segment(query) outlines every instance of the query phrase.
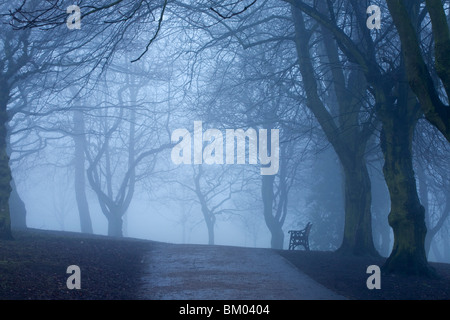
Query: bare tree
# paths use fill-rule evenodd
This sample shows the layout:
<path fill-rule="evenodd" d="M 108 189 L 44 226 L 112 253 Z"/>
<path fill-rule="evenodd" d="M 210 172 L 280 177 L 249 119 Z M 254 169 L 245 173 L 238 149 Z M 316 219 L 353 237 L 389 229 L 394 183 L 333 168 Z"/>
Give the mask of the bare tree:
<path fill-rule="evenodd" d="M 374 40 L 371 36 L 364 15 L 356 14 L 360 30 L 364 33 L 365 47 L 358 46 L 343 30 L 337 26 L 334 20 L 322 14 L 315 8 L 303 2 L 293 0 L 288 2 L 311 17 L 331 31 L 343 53 L 352 61 L 360 66 L 367 80 L 376 103 L 375 108 L 378 118 L 382 124 L 381 145 L 385 161 L 383 171 L 389 189 L 391 201 L 391 212 L 389 216 L 389 222 L 394 232 L 394 247 L 384 267 L 386 271 L 413 274 L 431 274 L 432 271 L 428 264 L 424 246 L 426 230 L 424 209 L 419 200 L 412 160 L 412 149 L 413 135 L 416 125 L 421 113 L 421 109 L 409 87 L 405 83 L 405 65 L 403 59 L 397 60 L 395 52 L 391 58 L 398 61 L 397 65 L 391 64 L 387 68 L 378 58 Z M 409 6 L 416 9 L 410 11 L 418 13 L 417 6 L 420 4 L 416 1 L 409 1 Z M 357 12 L 358 5 L 355 1 L 349 1 Z M 415 22 L 420 23 L 419 15 Z M 380 41 L 378 45 L 384 44 Z"/>
<path fill-rule="evenodd" d="M 429 0 L 425 1 L 426 5 L 424 9 L 428 13 L 431 20 L 435 49 L 435 54 L 434 65 L 428 65 L 425 61 L 420 43 L 416 19 L 411 13 L 411 5 L 402 0 L 388 0 L 386 2 L 398 31 L 402 47 L 402 53 L 404 57 L 407 77 L 412 89 L 416 95 L 427 120 L 437 128 L 450 143 L 450 106 L 448 106 L 448 100 L 450 96 L 450 63 L 448 59 L 450 52 L 450 31 L 446 13 L 445 12 L 442 1 L 434 0 Z M 433 80 L 430 69 L 434 69 L 442 83 L 447 103 L 441 99 L 442 93 L 441 89 Z"/>
<path fill-rule="evenodd" d="M 142 180 L 144 176 L 149 176 L 155 169 L 158 153 L 173 147 L 173 142 L 162 143 L 161 129 L 164 133 L 165 128 L 157 124 L 161 122 L 165 125 L 170 114 L 166 114 L 148 110 L 139 103 L 139 92 L 149 80 L 146 76 L 139 78 L 135 75 L 125 75 L 125 86 L 121 85 L 117 93 L 117 99 L 118 105 L 113 107 L 104 105 L 94 112 L 90 120 L 92 127 L 85 127 L 89 134 L 85 135 L 87 140 L 85 152 L 88 163 L 87 174 L 89 183 L 96 194 L 102 211 L 108 220 L 108 234 L 112 236 L 122 236 L 122 218 L 132 201 L 137 181 Z M 124 99 L 126 92 L 128 97 L 128 101 Z M 140 118 L 136 117 L 139 111 Z M 170 139 L 169 133 L 166 139 Z M 150 111 L 153 115 L 149 116 Z M 96 117 L 95 113 L 99 113 Z"/>
<path fill-rule="evenodd" d="M 324 31 L 323 41 L 325 41 L 326 53 L 330 64 L 336 101 L 339 107 L 337 122 L 333 117 L 320 97 L 320 93 L 315 75 L 313 57 L 307 40 L 311 41 L 310 31 L 306 29 L 306 24 L 301 11 L 293 7 L 293 16 L 296 33 L 296 43 L 300 70 L 304 84 L 304 88 L 307 98 L 307 105 L 314 114 L 339 158 L 345 174 L 345 199 L 346 219 L 343 242 L 339 250 L 359 255 L 364 254 L 377 255 L 373 242 L 371 220 L 371 186 L 366 164 L 365 155 L 367 144 L 374 129 L 372 122 L 372 114 L 367 118 L 364 102 L 366 93 L 365 80 L 361 71 L 354 67 L 346 80 L 343 63 L 339 58 L 337 47 L 328 31 Z M 355 41 L 362 43 L 361 38 Z"/>
<path fill-rule="evenodd" d="M 219 171 L 215 170 L 207 170 L 201 165 L 197 167 L 193 167 L 193 187 L 184 186 L 196 194 L 198 205 L 199 203 L 208 232 L 208 245 L 214 245 L 215 241 L 215 228 L 217 216 L 224 216 L 228 213 L 232 212 L 233 210 L 229 205 L 232 199 L 233 194 L 237 193 L 243 188 L 239 188 L 239 183 L 235 181 L 239 178 L 230 172 L 230 167 L 223 166 Z"/>
<path fill-rule="evenodd" d="M 0 239 L 12 239 L 9 200 L 11 191 L 11 187 L 10 183 L 12 178 L 9 162 L 9 156 L 7 150 L 8 146 L 8 126 L 9 122 L 17 110 L 9 110 L 8 106 L 10 105 L 12 96 L 17 93 L 17 87 L 20 81 L 28 78 L 36 72 L 35 61 L 33 60 L 38 52 L 43 52 L 39 50 L 39 41 L 37 41 L 30 30 L 15 31 L 12 26 L 8 25 L 4 16 L 1 16 L 0 57 L 0 177 Z M 0 3 L 0 10 L 6 13 L 12 4 L 4 1 Z M 35 39 L 37 43 L 32 43 Z"/>
<path fill-rule="evenodd" d="M 414 165 L 417 178 L 420 198 L 426 213 L 427 234 L 425 240 L 425 247 L 427 255 L 429 256 L 431 247 L 434 241 L 436 236 L 444 227 L 450 213 L 449 192 L 450 184 L 449 167 L 448 169 L 449 146 L 445 138 L 443 138 L 438 129 L 433 126 L 427 121 L 424 120 L 419 122 L 418 129 L 415 135 L 415 143 L 414 147 L 415 159 Z"/>

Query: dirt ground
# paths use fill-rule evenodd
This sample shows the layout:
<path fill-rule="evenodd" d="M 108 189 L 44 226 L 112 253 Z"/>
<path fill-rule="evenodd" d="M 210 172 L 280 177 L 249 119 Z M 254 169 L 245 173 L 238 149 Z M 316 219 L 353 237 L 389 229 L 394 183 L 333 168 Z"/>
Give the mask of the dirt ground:
<path fill-rule="evenodd" d="M 129 239 L 123 240 L 97 236 L 88 237 L 75 233 L 30 230 L 25 232 L 14 232 L 15 241 L 0 241 L 0 299 L 5 300 L 93 300 L 129 300 L 140 299 L 138 288 L 142 287 L 142 277 L 148 270 L 149 261 L 146 261 L 148 254 L 156 245 L 161 248 L 164 244 L 148 241 Z M 271 253 L 279 254 L 310 277 L 327 288 L 349 299 L 362 300 L 450 300 L 450 264 L 432 264 L 440 278 L 438 279 L 389 275 L 381 275 L 381 290 L 368 290 L 366 286 L 367 275 L 366 272 L 367 266 L 375 264 L 382 265 L 385 259 L 346 257 L 330 252 L 275 251 Z M 66 284 L 67 276 L 66 267 L 73 264 L 78 265 L 82 271 L 82 290 L 68 290 Z M 231 259 L 233 251 L 244 250 L 241 248 L 227 247 Z"/>

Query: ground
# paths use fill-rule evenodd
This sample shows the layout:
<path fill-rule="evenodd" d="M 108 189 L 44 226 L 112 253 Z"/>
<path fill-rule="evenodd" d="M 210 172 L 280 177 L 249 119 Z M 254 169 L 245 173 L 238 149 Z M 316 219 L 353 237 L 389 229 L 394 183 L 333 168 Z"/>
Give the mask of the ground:
<path fill-rule="evenodd" d="M 84 236 L 76 233 L 31 230 L 14 232 L 15 241 L 0 241 L 0 300 L 34 299 L 54 299 L 58 300 L 87 299 L 118 300 L 141 299 L 140 290 L 143 275 L 149 272 L 149 265 L 159 262 L 149 256 L 157 257 L 156 253 L 169 245 L 155 242 L 133 239 L 113 239 L 101 236 Z M 432 263 L 439 277 L 438 279 L 392 275 L 382 275 L 382 290 L 368 290 L 366 286 L 367 277 L 366 270 L 369 265 L 383 265 L 384 258 L 375 258 L 344 256 L 331 252 L 280 251 L 226 247 L 227 254 L 220 258 L 224 264 L 225 259 L 232 260 L 234 254 L 243 253 L 247 250 L 260 256 L 266 254 L 272 260 L 274 254 L 288 260 L 287 264 L 294 266 L 311 278 L 337 294 L 348 299 L 365 300 L 373 299 L 384 300 L 412 299 L 417 300 L 450 300 L 450 265 Z M 82 290 L 68 290 L 66 286 L 67 277 L 66 268 L 73 264 L 79 265 L 82 271 Z M 173 247 L 189 256 L 189 250 L 201 250 L 202 246 Z"/>
<path fill-rule="evenodd" d="M 434 279 L 423 277 L 396 275 L 389 275 L 383 274 L 381 277 L 381 290 L 368 290 L 366 284 L 367 279 L 370 275 L 366 273 L 368 265 L 377 265 L 382 266 L 386 259 L 382 258 L 357 257 L 351 256 L 344 256 L 331 252 L 282 251 L 280 254 L 289 260 L 301 270 L 315 280 L 337 293 L 345 296 L 350 299 L 365 300 L 450 300 L 450 264 L 430 263 L 437 273 L 438 277 Z"/>

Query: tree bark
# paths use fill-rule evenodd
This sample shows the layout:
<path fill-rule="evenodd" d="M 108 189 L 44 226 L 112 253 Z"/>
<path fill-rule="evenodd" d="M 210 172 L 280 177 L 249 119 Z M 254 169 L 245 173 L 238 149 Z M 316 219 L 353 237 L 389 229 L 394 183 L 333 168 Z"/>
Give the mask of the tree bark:
<path fill-rule="evenodd" d="M 9 200 L 11 192 L 11 172 L 9 162 L 9 157 L 7 151 L 7 125 L 8 121 L 7 106 L 9 99 L 9 88 L 6 79 L 0 79 L 0 239 L 9 240 L 13 240 L 11 229 L 11 222 L 9 204 Z"/>
<path fill-rule="evenodd" d="M 26 209 L 25 204 L 20 197 L 17 191 L 16 185 L 13 179 L 11 185 L 12 191 L 9 200 L 9 204 L 11 216 L 11 228 L 20 230 L 27 228 L 26 221 Z"/>
<path fill-rule="evenodd" d="M 338 251 L 342 253 L 350 253 L 356 255 L 371 255 L 376 256 L 378 254 L 374 246 L 372 235 L 371 206 L 372 197 L 371 196 L 371 183 L 368 171 L 363 159 L 360 159 L 363 161 L 353 166 L 343 166 L 345 177 L 345 223 L 343 241 L 341 246 Z"/>
<path fill-rule="evenodd" d="M 10 215 L 11 221 L 11 228 L 14 229 L 22 230 L 27 228 L 26 221 L 26 207 L 17 190 L 16 184 L 14 179 L 12 179 L 10 185 L 11 183 L 11 192 L 9 200 Z M 12 151 L 10 141 L 10 134 L 8 134 L 7 153 L 10 157 Z"/>
<path fill-rule="evenodd" d="M 425 223 L 425 211 L 419 200 L 412 160 L 412 144 L 415 121 L 405 118 L 399 119 L 399 115 L 393 112 L 389 117 L 383 117 L 383 128 L 381 138 L 381 146 L 385 160 L 383 170 L 391 199 L 391 210 L 388 219 L 394 233 L 394 247 L 384 266 L 384 270 L 390 273 L 396 273 L 416 275 L 431 275 L 432 271 L 428 264 L 424 246 L 427 229 Z"/>

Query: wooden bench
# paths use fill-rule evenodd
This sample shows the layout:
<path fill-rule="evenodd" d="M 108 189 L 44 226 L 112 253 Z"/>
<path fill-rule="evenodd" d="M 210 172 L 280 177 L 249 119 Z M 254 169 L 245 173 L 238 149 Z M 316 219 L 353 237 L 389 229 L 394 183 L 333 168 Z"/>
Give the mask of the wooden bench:
<path fill-rule="evenodd" d="M 289 250 L 295 250 L 296 247 L 300 245 L 304 247 L 306 251 L 310 251 L 309 244 L 309 234 L 312 226 L 313 225 L 309 222 L 303 230 L 292 230 L 288 232 L 290 235 Z"/>

